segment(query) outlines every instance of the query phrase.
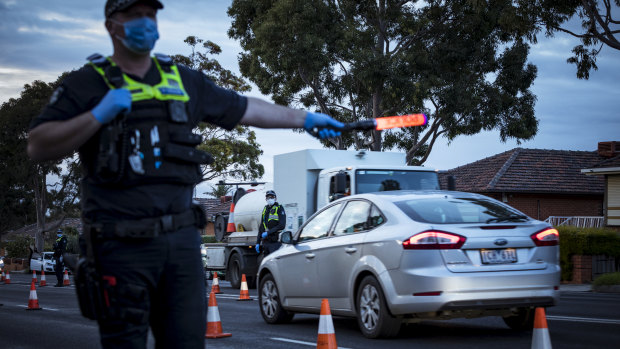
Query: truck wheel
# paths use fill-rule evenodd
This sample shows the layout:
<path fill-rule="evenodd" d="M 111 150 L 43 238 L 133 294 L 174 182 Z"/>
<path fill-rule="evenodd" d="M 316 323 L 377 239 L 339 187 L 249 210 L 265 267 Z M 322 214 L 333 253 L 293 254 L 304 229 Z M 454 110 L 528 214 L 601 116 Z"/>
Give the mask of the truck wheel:
<path fill-rule="evenodd" d="M 294 316 L 294 313 L 286 311 L 282 306 L 277 286 L 271 274 L 268 274 L 260 280 L 260 288 L 258 293 L 259 297 L 260 311 L 264 321 L 270 324 L 287 323 L 291 321 Z"/>
<path fill-rule="evenodd" d="M 363 335 L 368 338 L 393 337 L 397 335 L 400 331 L 401 321 L 390 314 L 379 282 L 372 276 L 366 276 L 359 285 L 356 300 L 358 325 Z"/>
<path fill-rule="evenodd" d="M 234 253 L 231 257 L 229 261 L 228 269 L 226 275 L 228 280 L 233 288 L 238 289 L 240 288 L 241 280 L 241 258 L 238 253 Z"/>
<path fill-rule="evenodd" d="M 532 330 L 534 322 L 535 312 L 533 308 L 519 308 L 517 314 L 510 316 L 504 316 L 503 319 L 506 324 L 512 329 L 516 331 L 523 331 Z"/>

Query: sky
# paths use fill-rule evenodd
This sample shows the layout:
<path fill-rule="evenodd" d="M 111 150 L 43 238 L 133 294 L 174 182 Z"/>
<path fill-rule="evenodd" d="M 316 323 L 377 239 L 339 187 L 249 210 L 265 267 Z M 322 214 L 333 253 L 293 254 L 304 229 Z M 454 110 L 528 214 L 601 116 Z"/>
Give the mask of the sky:
<path fill-rule="evenodd" d="M 535 109 L 539 124 L 538 134 L 532 139 L 518 144 L 512 140 L 502 143 L 497 131 L 483 132 L 473 136 L 461 136 L 449 143 L 443 138 L 438 140 L 424 166 L 442 170 L 452 169 L 517 147 L 543 149 L 594 151 L 600 141 L 620 141 L 620 51 L 605 47 L 597 59 L 598 71 L 592 71 L 589 80 L 576 79 L 575 66 L 565 62 L 578 41 L 566 34 L 558 34 L 549 40 L 540 34 L 538 44 L 532 45 L 528 61 L 538 66 L 538 75 L 531 89 L 537 97 Z M 79 68 L 86 62 L 86 57 L 96 52 L 106 55 L 112 54 L 112 45 L 104 26 L 104 0 L 0 0 L 0 103 L 18 97 L 24 85 L 37 80 L 52 82 L 63 72 Z M 157 14 L 160 38 L 153 51 L 169 54 L 190 54 L 190 48 L 183 41 L 189 34 L 221 45 L 222 53 L 215 57 L 225 68 L 238 73 L 238 54 L 242 51 L 239 43 L 229 38 L 226 33 L 230 26 L 230 18 L 225 14 L 232 0 L 164 0 L 164 9 Z M 295 133 L 289 130 L 268 130 L 253 128 L 264 153 L 260 159 L 266 170 L 262 181 L 273 181 L 273 155 L 305 149 L 321 149 L 321 144 L 308 134 Z M 204 198 L 212 183 L 204 182 L 197 187 L 196 196 Z M 271 101 L 270 97 L 262 95 L 254 85 L 252 91 L 244 94 Z"/>

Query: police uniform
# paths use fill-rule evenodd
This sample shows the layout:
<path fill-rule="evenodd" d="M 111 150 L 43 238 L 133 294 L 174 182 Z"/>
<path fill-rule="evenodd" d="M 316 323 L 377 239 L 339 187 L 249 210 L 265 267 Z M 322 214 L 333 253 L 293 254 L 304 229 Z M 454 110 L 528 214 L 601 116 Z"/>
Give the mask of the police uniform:
<path fill-rule="evenodd" d="M 203 347 L 206 321 L 205 287 L 200 250 L 200 238 L 197 226 L 204 224 L 202 211 L 192 206 L 193 187 L 201 180 L 200 165 L 210 162 L 209 156 L 195 149 L 202 139 L 191 132 L 200 122 L 207 122 L 231 131 L 238 123 L 246 110 L 247 99 L 232 91 L 218 87 L 203 74 L 181 65 L 174 65 L 167 56 L 153 56 L 151 67 L 143 78 L 122 73 L 109 58 L 93 55 L 84 67 L 69 74 L 55 93 L 50 103 L 32 123 L 31 128 L 48 121 L 66 120 L 93 109 L 110 89 L 123 86 L 132 92 L 132 106 L 130 112 L 105 125 L 79 149 L 84 175 L 82 182 L 82 210 L 85 227 L 81 242 L 82 254 L 92 255 L 98 284 L 90 290 L 101 293 L 99 309 L 95 301 L 80 304 L 83 315 L 99 320 L 101 340 L 104 347 L 143 347 L 150 325 L 159 347 Z"/>
<path fill-rule="evenodd" d="M 53 256 L 55 260 L 55 273 L 57 280 L 56 286 L 63 286 L 63 279 L 64 265 L 63 254 L 65 253 L 67 242 L 67 237 L 63 235 L 58 237 L 54 243 L 53 248 L 54 251 Z"/>
<path fill-rule="evenodd" d="M 265 256 L 280 248 L 281 244 L 279 241 L 279 233 L 285 228 L 286 220 L 286 214 L 284 208 L 278 203 L 276 202 L 272 205 L 266 205 L 263 210 L 261 216 L 261 222 L 257 238 L 257 244 L 261 244 L 264 255 Z M 267 237 L 263 239 L 261 237 L 263 232 L 267 232 Z"/>

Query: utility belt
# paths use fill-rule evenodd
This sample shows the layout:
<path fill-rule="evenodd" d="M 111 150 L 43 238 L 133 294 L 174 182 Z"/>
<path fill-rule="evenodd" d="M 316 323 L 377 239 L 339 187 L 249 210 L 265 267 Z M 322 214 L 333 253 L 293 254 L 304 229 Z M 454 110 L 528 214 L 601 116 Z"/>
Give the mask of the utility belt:
<path fill-rule="evenodd" d="M 203 229 L 206 225 L 206 217 L 201 208 L 197 205 L 193 205 L 192 208 L 181 213 L 164 215 L 159 217 L 148 218 L 133 220 L 126 220 L 110 222 L 87 224 L 93 239 L 139 239 L 154 238 L 167 233 L 171 233 L 188 226 L 195 226 Z"/>
<path fill-rule="evenodd" d="M 120 306 L 116 299 L 134 299 L 136 303 L 144 299 L 146 289 L 130 285 L 117 284 L 116 277 L 109 275 L 102 275 L 97 263 L 93 246 L 93 242 L 97 240 L 114 239 L 143 239 L 154 238 L 163 234 L 172 233 L 184 227 L 193 226 L 203 229 L 206 224 L 206 217 L 199 205 L 193 204 L 191 208 L 181 213 L 136 220 L 127 220 L 108 223 L 97 223 L 85 222 L 84 232 L 80 238 L 81 255 L 76 268 L 76 289 L 81 312 L 84 317 L 95 320 L 114 319 L 123 319 L 133 322 L 140 323 L 144 322 L 148 313 L 143 309 L 136 307 Z"/>

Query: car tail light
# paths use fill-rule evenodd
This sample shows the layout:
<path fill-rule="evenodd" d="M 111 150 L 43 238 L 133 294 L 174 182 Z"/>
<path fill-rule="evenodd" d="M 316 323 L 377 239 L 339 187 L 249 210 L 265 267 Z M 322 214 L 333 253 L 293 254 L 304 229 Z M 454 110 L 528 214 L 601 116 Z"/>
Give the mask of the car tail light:
<path fill-rule="evenodd" d="M 530 236 L 536 246 L 554 246 L 559 244 L 559 233 L 556 229 L 552 228 L 548 228 L 536 233 L 535 233 Z"/>
<path fill-rule="evenodd" d="M 404 249 L 458 249 L 462 247 L 466 240 L 466 238 L 456 234 L 439 231 L 427 231 L 414 235 L 402 243 Z"/>

